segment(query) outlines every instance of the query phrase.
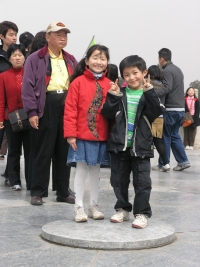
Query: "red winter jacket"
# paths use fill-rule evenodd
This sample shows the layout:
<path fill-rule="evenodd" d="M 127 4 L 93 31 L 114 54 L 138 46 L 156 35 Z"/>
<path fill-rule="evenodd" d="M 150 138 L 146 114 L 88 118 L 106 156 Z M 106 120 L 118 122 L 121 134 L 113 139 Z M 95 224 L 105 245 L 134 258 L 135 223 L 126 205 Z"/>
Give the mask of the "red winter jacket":
<path fill-rule="evenodd" d="M 108 138 L 108 121 L 101 113 L 102 106 L 105 102 L 107 93 L 110 88 L 110 81 L 104 74 L 99 80 L 95 80 L 93 73 L 88 69 L 84 70 L 84 74 L 78 77 L 70 84 L 65 104 L 64 119 L 64 137 L 75 137 L 79 139 L 93 141 L 106 141 Z M 97 89 L 98 83 L 102 89 L 103 93 L 103 98 L 101 103 L 98 103 L 96 96 Z"/>
<path fill-rule="evenodd" d="M 23 108 L 23 105 L 21 97 L 21 85 L 24 68 L 18 69 L 10 68 L 10 69 L 0 74 L 0 122 L 4 122 L 4 119 L 8 119 L 6 115 L 6 111 L 9 113 L 21 108 Z"/>

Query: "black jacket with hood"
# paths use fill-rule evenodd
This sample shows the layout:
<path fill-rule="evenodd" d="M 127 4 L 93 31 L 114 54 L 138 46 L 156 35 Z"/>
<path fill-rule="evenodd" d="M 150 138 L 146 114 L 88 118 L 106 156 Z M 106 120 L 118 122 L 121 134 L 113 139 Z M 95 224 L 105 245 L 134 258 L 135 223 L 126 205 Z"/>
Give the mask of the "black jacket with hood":
<path fill-rule="evenodd" d="M 151 130 L 151 123 L 160 115 L 165 111 L 164 107 L 157 96 L 155 90 L 151 87 L 145 90 L 141 98 L 140 98 L 136 115 L 134 126 L 134 132 L 132 140 L 131 150 L 131 155 L 137 157 L 145 158 L 146 157 L 150 158 L 154 156 L 153 147 L 153 138 Z M 106 101 L 103 106 L 101 111 L 104 116 L 113 121 L 113 125 L 108 142 L 108 151 L 116 153 L 126 150 L 127 142 L 127 104 L 127 100 L 125 88 L 121 88 L 121 92 L 118 94 L 109 91 L 107 95 Z"/>
<path fill-rule="evenodd" d="M 5 71 L 6 71 L 11 68 L 12 65 L 11 64 L 9 60 L 8 59 L 6 51 L 2 50 L 2 44 L 0 47 L 0 73 L 4 72 Z"/>

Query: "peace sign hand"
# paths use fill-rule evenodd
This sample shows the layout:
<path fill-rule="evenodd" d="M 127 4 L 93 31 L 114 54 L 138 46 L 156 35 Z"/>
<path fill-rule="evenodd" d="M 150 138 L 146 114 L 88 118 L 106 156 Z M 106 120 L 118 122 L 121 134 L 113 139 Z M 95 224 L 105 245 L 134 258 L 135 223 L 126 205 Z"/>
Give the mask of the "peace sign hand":
<path fill-rule="evenodd" d="M 110 90 L 114 93 L 119 94 L 120 93 L 120 89 L 118 85 L 118 80 L 117 78 L 114 84 L 114 82 L 110 82 L 111 88 Z"/>
<path fill-rule="evenodd" d="M 147 88 L 151 87 L 150 80 L 150 74 L 148 74 L 148 76 L 147 81 L 144 77 L 143 79 L 143 83 L 144 81 L 143 87 L 147 89 Z"/>

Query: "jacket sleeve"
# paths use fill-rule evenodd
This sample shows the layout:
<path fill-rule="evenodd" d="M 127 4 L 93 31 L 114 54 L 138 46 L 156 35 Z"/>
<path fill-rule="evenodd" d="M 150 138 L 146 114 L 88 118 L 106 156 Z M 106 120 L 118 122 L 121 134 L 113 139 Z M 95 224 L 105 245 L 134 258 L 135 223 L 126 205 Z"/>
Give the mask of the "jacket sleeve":
<path fill-rule="evenodd" d="M 116 116 L 116 114 L 119 110 L 119 104 L 122 99 L 123 94 L 122 93 L 116 94 L 111 92 L 113 91 L 108 91 L 105 103 L 103 105 L 101 112 L 102 115 L 111 120 L 114 120 Z"/>
<path fill-rule="evenodd" d="M 77 137 L 77 125 L 78 107 L 78 98 L 79 94 L 78 89 L 78 84 L 76 80 L 75 80 L 70 84 L 65 102 L 64 115 L 64 138 L 71 137 Z"/>
<path fill-rule="evenodd" d="M 32 57 L 29 56 L 26 60 L 24 70 L 24 72 L 22 84 L 22 96 L 23 106 L 29 117 L 38 116 L 37 111 L 37 100 L 35 95 L 34 88 L 36 81 L 35 72 L 36 74 L 36 67 L 33 63 L 32 61 Z"/>
<path fill-rule="evenodd" d="M 172 91 L 173 85 L 173 76 L 171 72 L 169 70 L 165 69 L 164 71 L 163 69 L 163 79 L 162 84 L 163 82 L 163 87 L 161 89 L 157 90 L 156 89 L 156 93 L 158 97 L 165 96 L 170 92 L 171 89 Z"/>
<path fill-rule="evenodd" d="M 0 122 L 3 122 L 5 117 L 5 106 L 6 104 L 5 101 L 6 103 L 5 99 L 6 95 L 5 97 L 5 90 L 4 86 L 3 79 L 2 75 L 0 75 Z"/>
<path fill-rule="evenodd" d="M 150 122 L 152 123 L 154 120 L 165 112 L 165 107 L 161 102 L 158 96 L 157 95 L 156 91 L 160 91 L 153 88 L 150 89 L 144 90 L 145 101 L 146 105 L 145 114 Z"/>

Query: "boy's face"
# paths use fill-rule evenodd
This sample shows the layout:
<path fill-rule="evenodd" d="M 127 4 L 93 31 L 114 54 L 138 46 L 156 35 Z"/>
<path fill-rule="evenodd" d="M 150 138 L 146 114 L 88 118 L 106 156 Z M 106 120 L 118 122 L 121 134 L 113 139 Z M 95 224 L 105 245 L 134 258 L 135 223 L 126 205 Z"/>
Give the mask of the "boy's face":
<path fill-rule="evenodd" d="M 147 70 L 143 71 L 144 72 L 140 71 L 137 67 L 128 67 L 123 70 L 123 77 L 125 81 L 130 89 L 137 90 L 142 88 L 143 81 L 146 74 L 147 74 Z"/>
<path fill-rule="evenodd" d="M 6 34 L 5 37 L 1 34 L 0 33 L 0 37 L 2 40 L 4 45 L 8 46 L 12 44 L 17 42 L 17 32 L 11 29 L 9 29 Z"/>

